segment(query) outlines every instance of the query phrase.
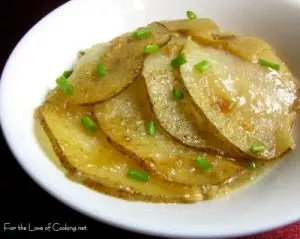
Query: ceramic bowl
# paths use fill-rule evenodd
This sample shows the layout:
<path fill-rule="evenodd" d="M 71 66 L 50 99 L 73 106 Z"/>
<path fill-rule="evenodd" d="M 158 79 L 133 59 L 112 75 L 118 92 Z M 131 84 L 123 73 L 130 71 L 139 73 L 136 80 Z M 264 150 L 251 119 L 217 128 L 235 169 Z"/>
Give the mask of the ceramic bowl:
<path fill-rule="evenodd" d="M 120 34 L 155 20 L 185 18 L 186 10 L 192 10 L 202 17 L 209 17 L 216 21 L 222 29 L 232 30 L 241 34 L 259 37 L 271 43 L 298 78 L 300 74 L 298 65 L 300 61 L 300 33 L 299 29 L 300 17 L 300 1 L 292 0 L 253 0 L 249 1 L 233 0 L 163 0 L 73 0 L 55 10 L 35 25 L 22 39 L 9 57 L 1 79 L 0 108 L 2 129 L 11 150 L 22 167 L 37 183 L 54 197 L 74 209 L 92 218 L 117 227 L 146 234 L 173 237 L 196 238 L 221 238 L 258 233 L 288 224 L 300 219 L 300 192 L 299 188 L 300 166 L 300 146 L 299 127 L 294 128 L 297 147 L 294 151 L 286 156 L 282 162 L 260 180 L 217 200 L 185 205 L 177 204 L 155 204 L 140 202 L 130 202 L 104 195 L 68 180 L 47 156 L 39 144 L 36 136 L 33 115 L 34 110 L 43 100 L 48 90 L 55 86 L 55 78 L 74 62 L 78 51 L 99 42 L 107 41 Z"/>

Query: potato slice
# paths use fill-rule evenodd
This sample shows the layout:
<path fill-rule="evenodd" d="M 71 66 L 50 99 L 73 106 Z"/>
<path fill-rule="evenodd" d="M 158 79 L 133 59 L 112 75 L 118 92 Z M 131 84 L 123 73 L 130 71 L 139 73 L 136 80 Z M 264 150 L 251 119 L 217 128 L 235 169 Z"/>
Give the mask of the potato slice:
<path fill-rule="evenodd" d="M 156 133 L 154 137 L 147 134 L 147 126 L 149 121 L 156 120 L 148 104 L 146 88 L 142 79 L 137 79 L 128 89 L 112 99 L 96 105 L 94 113 L 102 130 L 119 149 L 125 151 L 141 161 L 147 166 L 168 180 L 185 184 L 202 185 L 209 185 L 218 184 L 240 172 L 242 167 L 230 160 L 224 159 L 218 156 L 210 155 L 187 147 L 176 141 L 170 136 L 156 123 Z M 204 156 L 213 166 L 211 173 L 206 173 L 201 169 L 196 167 L 195 160 L 198 156 Z"/>
<path fill-rule="evenodd" d="M 142 200 L 156 202 L 192 202 L 204 199 L 200 189 L 194 186 L 186 186 L 172 183 L 159 179 L 155 174 L 151 174 L 150 179 L 147 183 L 136 181 L 127 177 L 127 169 L 131 168 L 145 171 L 138 162 L 125 155 L 120 153 L 109 144 L 99 129 L 97 132 L 87 132 L 81 124 L 81 117 L 84 115 L 91 115 L 91 107 L 70 106 L 66 109 L 48 102 L 39 109 L 40 120 L 51 142 L 56 154 L 64 167 L 70 174 L 70 178 L 101 192 L 111 195 L 133 200 Z"/>
<path fill-rule="evenodd" d="M 298 89 L 297 92 L 297 98 L 294 105 L 294 108 L 296 112 L 300 112 L 300 89 Z"/>
<path fill-rule="evenodd" d="M 74 94 L 68 98 L 74 104 L 83 104 L 99 102 L 111 98 L 126 88 L 139 76 L 145 55 L 144 52 L 144 46 L 151 44 L 157 44 L 161 46 L 167 43 L 170 39 L 169 31 L 163 26 L 160 24 L 154 23 L 147 26 L 153 28 L 153 33 L 149 38 L 138 40 L 133 39 L 132 34 L 128 33 L 116 38 L 110 42 L 108 47 L 103 53 L 102 51 L 96 52 L 97 54 L 90 56 L 89 52 L 84 55 L 83 58 L 90 58 L 90 60 L 83 64 L 78 64 L 70 79 L 74 87 Z M 97 65 L 100 63 L 106 66 L 108 74 L 101 79 L 99 77 L 97 71 Z"/>
<path fill-rule="evenodd" d="M 195 30 L 190 30 L 186 32 L 185 31 L 185 36 L 190 37 L 194 40 L 200 44 L 204 45 L 208 45 L 213 46 L 219 48 L 223 47 L 227 45 L 227 41 L 228 41 L 236 36 L 232 34 L 225 34 L 218 32 L 203 32 Z M 222 36 L 225 36 L 221 38 L 218 37 L 222 35 Z"/>
<path fill-rule="evenodd" d="M 83 68 L 88 67 L 96 67 L 99 59 L 107 50 L 110 44 L 111 43 L 99 43 L 85 50 L 84 49 L 84 54 L 79 56 L 79 57 L 76 61 L 73 66 L 73 72 L 69 78 L 71 82 L 77 76 L 78 72 L 81 72 Z M 70 98 L 70 96 L 65 96 L 57 86 L 55 89 L 50 91 L 45 99 L 49 102 L 53 102 L 54 100 L 56 104 L 64 102 L 65 103 L 69 102 Z"/>
<path fill-rule="evenodd" d="M 240 156 L 235 147 L 223 141 L 214 135 L 213 131 L 215 130 L 202 114 L 198 112 L 193 103 L 183 84 L 177 71 L 173 69 L 170 63 L 180 52 L 183 46 L 186 41 L 186 37 L 174 36 L 172 40 L 163 48 L 159 52 L 150 55 L 145 59 L 143 73 L 152 108 L 157 119 L 163 128 L 175 138 L 181 142 L 187 145 L 208 151 L 221 152 L 233 156 Z M 179 89 L 184 93 L 184 98 L 179 100 L 174 99 L 172 92 L 175 87 Z"/>
<path fill-rule="evenodd" d="M 216 23 L 212 20 L 207 18 L 198 18 L 196 19 L 185 19 L 175 20 L 161 21 L 161 23 L 171 31 L 181 33 L 185 35 L 191 35 L 191 33 L 197 35 L 199 39 L 200 39 L 204 42 L 211 42 L 212 36 L 212 34 L 215 34 L 220 32 L 220 30 Z"/>
<path fill-rule="evenodd" d="M 228 41 L 227 40 L 227 45 L 224 45 L 226 50 L 227 49 L 233 54 L 243 59 L 250 61 L 250 62 L 257 63 L 258 59 L 260 58 L 260 54 L 267 51 L 272 51 L 272 47 L 269 44 L 262 40 L 257 38 L 249 37 L 237 36 L 237 37 Z"/>
<path fill-rule="evenodd" d="M 193 40 L 200 44 L 208 45 L 227 50 L 233 54 L 243 59 L 256 63 L 261 58 L 275 62 L 277 62 L 281 65 L 281 69 L 288 69 L 285 63 L 280 59 L 276 55 L 272 46 L 263 40 L 255 37 L 237 35 L 236 33 L 227 31 L 221 32 L 219 27 L 213 20 L 206 18 L 201 18 L 197 19 L 186 19 L 163 21 L 159 22 L 172 31 L 181 33 L 187 36 L 191 36 Z"/>
<path fill-rule="evenodd" d="M 189 31 L 210 32 L 219 32 L 219 28 L 216 23 L 212 20 L 207 18 L 198 18 L 196 19 L 189 19 L 171 20 L 161 21 L 160 23 L 162 24 L 171 31 L 175 32 L 184 33 L 188 32 Z"/>
<path fill-rule="evenodd" d="M 295 117 L 293 112 L 291 112 L 291 108 L 296 98 L 296 86 L 292 75 L 287 72 L 275 71 L 262 66 L 245 61 L 219 49 L 208 47 L 204 47 L 189 39 L 182 52 L 186 55 L 187 63 L 181 66 L 181 74 L 186 87 L 193 100 L 204 113 L 208 119 L 219 131 L 223 136 L 245 153 L 247 153 L 254 157 L 269 159 L 277 158 L 293 146 L 291 134 L 291 122 L 293 122 Z M 213 65 L 209 70 L 201 74 L 195 70 L 194 65 L 204 60 L 209 60 Z M 265 148 L 264 152 L 258 153 L 252 153 L 249 148 L 255 144 L 263 144 Z M 280 135 L 285 134 L 284 138 L 290 138 L 289 142 L 282 147 Z"/>
<path fill-rule="evenodd" d="M 277 62 L 281 65 L 281 69 L 288 69 L 285 63 L 277 57 L 275 52 L 273 48 L 266 42 L 260 39 L 253 37 L 239 36 L 234 33 L 222 32 L 217 33 L 213 32 L 208 35 L 203 35 L 202 31 L 190 30 L 184 35 L 190 36 L 196 42 L 202 45 L 209 45 L 214 47 L 221 48 L 228 51 L 234 55 L 239 57 L 242 59 L 255 63 L 257 63 L 260 58 L 262 58 L 273 62 Z"/>

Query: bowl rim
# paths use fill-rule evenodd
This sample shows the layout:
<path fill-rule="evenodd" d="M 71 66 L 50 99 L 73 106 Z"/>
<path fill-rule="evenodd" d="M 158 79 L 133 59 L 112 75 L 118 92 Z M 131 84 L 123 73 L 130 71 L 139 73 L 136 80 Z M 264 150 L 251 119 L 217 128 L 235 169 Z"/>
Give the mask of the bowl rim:
<path fill-rule="evenodd" d="M 266 225 L 249 230 L 238 230 L 234 232 L 225 232 L 221 235 L 217 235 L 212 233 L 201 234 L 195 233 L 188 233 L 184 232 L 182 233 L 167 231 L 155 231 L 149 228 L 143 228 L 138 225 L 131 224 L 121 219 L 117 221 L 92 212 L 80 206 L 77 202 L 69 200 L 66 196 L 55 191 L 51 185 L 45 184 L 39 179 L 38 175 L 31 172 L 28 166 L 22 160 L 23 156 L 17 152 L 13 139 L 10 135 L 9 128 L 9 123 L 4 116 L 4 109 L 5 99 L 3 93 L 7 79 L 6 75 L 13 59 L 18 56 L 19 49 L 21 49 L 24 41 L 30 36 L 35 29 L 46 21 L 59 11 L 63 11 L 65 8 L 72 7 L 73 4 L 85 1 L 83 0 L 78 0 L 76 1 L 70 1 L 63 4 L 51 11 L 34 24 L 23 36 L 18 42 L 9 56 L 5 64 L 1 75 L 0 86 L 0 127 L 3 133 L 3 136 L 7 144 L 8 149 L 12 152 L 13 157 L 25 172 L 37 185 L 54 198 L 58 199 L 63 204 L 85 216 L 99 222 L 118 228 L 129 231 L 143 234 L 151 236 L 169 237 L 178 238 L 230 238 L 234 237 L 254 235 L 270 231 L 275 229 L 279 229 L 283 227 L 294 223 L 300 220 L 300 215 L 294 218 L 284 219 L 279 222 L 269 223 L 267 227 Z M 300 0 L 292 0 L 298 2 L 296 3 L 300 5 Z M 291 0 L 285 0 L 290 2 Z"/>

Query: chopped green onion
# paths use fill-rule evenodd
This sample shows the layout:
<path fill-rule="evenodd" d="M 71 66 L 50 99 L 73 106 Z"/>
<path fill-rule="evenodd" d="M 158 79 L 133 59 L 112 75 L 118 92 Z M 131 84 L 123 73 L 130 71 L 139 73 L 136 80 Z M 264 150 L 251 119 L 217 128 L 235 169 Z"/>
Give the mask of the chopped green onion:
<path fill-rule="evenodd" d="M 98 63 L 97 69 L 98 75 L 101 80 L 106 74 L 107 76 L 107 70 L 105 65 L 100 63 L 99 65 Z"/>
<path fill-rule="evenodd" d="M 155 136 L 156 132 L 156 128 L 155 123 L 154 121 L 150 121 L 147 126 L 147 134 L 151 136 Z"/>
<path fill-rule="evenodd" d="M 192 11 L 187 11 L 186 14 L 189 19 L 193 19 L 197 18 L 197 15 Z"/>
<path fill-rule="evenodd" d="M 200 62 L 194 66 L 196 70 L 202 73 L 204 72 L 212 66 L 212 63 L 206 60 L 204 60 Z"/>
<path fill-rule="evenodd" d="M 138 39 L 136 40 L 140 40 L 143 39 L 148 38 L 152 35 L 153 31 L 153 29 L 151 28 L 142 28 L 138 30 L 133 33 L 133 38 Z"/>
<path fill-rule="evenodd" d="M 95 132 L 97 128 L 97 126 L 91 118 L 92 117 L 85 115 L 87 116 L 83 116 L 81 119 L 81 121 L 83 125 L 86 129 L 90 131 Z"/>
<path fill-rule="evenodd" d="M 159 45 L 148 45 L 144 47 L 144 52 L 147 53 L 152 53 L 156 52 L 160 49 Z"/>
<path fill-rule="evenodd" d="M 254 160 L 249 162 L 248 163 L 247 165 L 249 169 L 258 169 L 263 167 L 264 165 L 265 164 L 261 161 L 258 160 Z"/>
<path fill-rule="evenodd" d="M 263 59 L 259 59 L 258 62 L 260 65 L 264 66 L 269 67 L 276 70 L 280 70 L 280 65 L 276 63 L 273 63 Z"/>
<path fill-rule="evenodd" d="M 74 89 L 70 82 L 68 81 L 66 77 L 62 75 L 58 78 L 57 78 L 56 82 L 58 86 L 64 93 L 64 94 L 68 95 L 72 95 L 74 91 Z"/>
<path fill-rule="evenodd" d="M 250 151 L 253 153 L 260 153 L 264 152 L 265 148 L 265 146 L 260 142 L 256 142 L 258 143 L 254 143 L 250 148 Z"/>
<path fill-rule="evenodd" d="M 62 87 L 69 83 L 65 76 L 61 75 L 63 76 L 58 77 L 56 80 L 57 85 L 60 87 Z"/>
<path fill-rule="evenodd" d="M 150 177 L 149 173 L 142 171 L 129 168 L 127 174 L 128 177 L 138 181 L 147 182 L 149 181 L 149 177 Z"/>
<path fill-rule="evenodd" d="M 206 160 L 203 156 L 199 156 L 196 160 L 196 165 L 201 168 L 206 172 L 210 172 L 211 171 L 213 166 L 212 165 L 209 161 Z"/>
<path fill-rule="evenodd" d="M 248 168 L 251 169 L 255 169 L 259 166 L 255 163 L 257 162 L 252 161 L 248 163 Z"/>
<path fill-rule="evenodd" d="M 184 97 L 184 93 L 180 90 L 182 89 L 176 88 L 174 88 L 172 92 L 175 99 L 183 99 Z"/>
<path fill-rule="evenodd" d="M 72 75 L 73 71 L 74 70 L 68 70 L 63 72 L 63 76 L 66 78 L 68 78 Z"/>
<path fill-rule="evenodd" d="M 74 89 L 72 85 L 70 84 L 66 84 L 63 88 L 64 93 L 67 95 L 73 95 Z"/>
<path fill-rule="evenodd" d="M 176 57 L 176 58 L 171 61 L 171 66 L 174 68 L 179 68 L 179 67 L 187 62 L 186 59 L 186 58 L 184 54 L 180 54 L 180 55 Z"/>

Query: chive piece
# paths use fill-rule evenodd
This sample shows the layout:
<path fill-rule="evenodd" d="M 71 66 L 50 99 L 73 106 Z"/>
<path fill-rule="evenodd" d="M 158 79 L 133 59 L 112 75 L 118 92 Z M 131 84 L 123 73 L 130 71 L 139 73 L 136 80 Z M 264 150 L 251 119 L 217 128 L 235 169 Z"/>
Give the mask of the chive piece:
<path fill-rule="evenodd" d="M 248 163 L 247 165 L 249 169 L 258 169 L 264 167 L 264 163 L 261 161 L 257 160 L 253 160 L 249 162 Z"/>
<path fill-rule="evenodd" d="M 171 61 L 171 66 L 176 69 L 176 68 L 180 68 L 179 67 L 187 62 L 186 59 L 185 55 L 184 54 L 180 54 L 180 55 L 176 57 L 176 58 Z"/>
<path fill-rule="evenodd" d="M 142 171 L 129 168 L 127 174 L 128 177 L 135 180 L 144 182 L 148 182 L 149 181 L 149 177 L 150 177 L 149 173 Z"/>
<path fill-rule="evenodd" d="M 64 85 L 68 84 L 68 82 L 66 78 L 62 75 L 63 76 L 58 77 L 56 80 L 57 85 L 60 87 L 64 86 Z"/>
<path fill-rule="evenodd" d="M 179 100 L 184 98 L 184 93 L 180 90 L 182 89 L 176 88 L 174 88 L 172 92 L 173 93 L 173 97 L 176 99 L 180 99 Z"/>
<path fill-rule="evenodd" d="M 105 76 L 107 75 L 107 70 L 105 65 L 100 63 L 101 64 L 98 64 L 97 68 L 97 72 L 100 79 L 101 79 Z"/>
<path fill-rule="evenodd" d="M 74 89 L 72 85 L 70 84 L 66 84 L 68 85 L 65 85 L 64 89 L 64 93 L 67 95 L 72 95 L 74 91 Z"/>
<path fill-rule="evenodd" d="M 68 70 L 63 72 L 63 76 L 66 78 L 68 78 L 72 75 L 73 71 L 74 70 Z"/>
<path fill-rule="evenodd" d="M 209 161 L 206 160 L 203 156 L 199 156 L 198 158 L 197 156 L 196 162 L 195 160 L 197 166 L 201 168 L 206 172 L 210 172 L 211 171 L 213 166 L 212 165 Z"/>
<path fill-rule="evenodd" d="M 148 45 L 144 47 L 144 52 L 147 53 L 153 53 L 157 52 L 160 48 L 159 45 Z"/>
<path fill-rule="evenodd" d="M 248 164 L 248 168 L 251 169 L 256 169 L 258 166 L 255 161 L 250 161 Z"/>
<path fill-rule="evenodd" d="M 186 12 L 186 14 L 189 19 L 193 19 L 197 18 L 197 16 L 194 12 L 189 10 L 189 11 Z"/>
<path fill-rule="evenodd" d="M 202 73 L 204 72 L 212 66 L 212 63 L 206 60 L 204 60 L 200 62 L 194 66 L 197 71 Z"/>
<path fill-rule="evenodd" d="M 92 132 L 95 132 L 97 128 L 97 126 L 91 118 L 90 116 L 86 115 L 87 116 L 83 116 L 81 119 L 81 121 L 84 127 L 88 130 Z"/>
<path fill-rule="evenodd" d="M 133 33 L 133 38 L 138 39 L 136 40 L 140 40 L 143 39 L 148 38 L 152 35 L 153 31 L 153 29 L 151 28 L 142 28 L 138 30 Z"/>
<path fill-rule="evenodd" d="M 250 148 L 250 151 L 253 153 L 260 153 L 264 152 L 265 148 L 265 146 L 260 142 L 256 142 L 258 143 L 254 143 Z"/>
<path fill-rule="evenodd" d="M 154 121 L 150 121 L 147 126 L 147 134 L 151 136 L 155 136 L 156 132 L 156 128 L 155 123 Z"/>
<path fill-rule="evenodd" d="M 264 66 L 269 67 L 276 70 L 280 70 L 280 65 L 276 63 L 273 63 L 269 61 L 263 59 L 259 59 L 258 62 L 260 65 Z"/>
<path fill-rule="evenodd" d="M 74 89 L 72 85 L 70 83 L 66 78 L 66 77 L 62 75 L 63 76 L 58 77 L 56 80 L 56 82 L 58 86 L 64 93 L 64 94 L 68 95 L 72 95 L 74 91 Z"/>

